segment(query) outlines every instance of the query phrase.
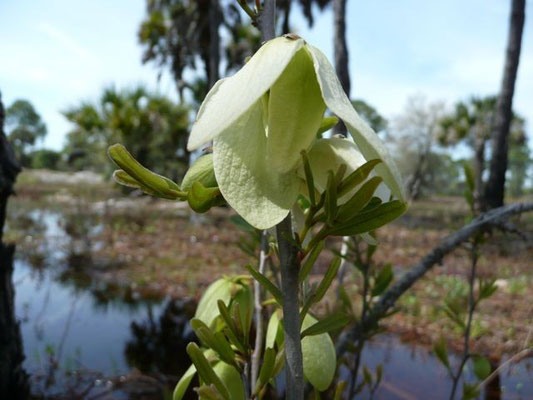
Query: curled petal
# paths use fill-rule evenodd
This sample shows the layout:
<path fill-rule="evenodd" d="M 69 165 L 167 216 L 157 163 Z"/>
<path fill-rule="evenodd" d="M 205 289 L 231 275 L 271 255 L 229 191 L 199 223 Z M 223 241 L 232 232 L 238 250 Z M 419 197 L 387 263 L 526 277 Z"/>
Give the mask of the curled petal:
<path fill-rule="evenodd" d="M 253 106 L 257 101 L 277 80 L 298 50 L 303 46 L 304 42 L 300 39 L 294 40 L 283 37 L 278 37 L 264 44 L 255 54 L 246 65 L 233 76 L 217 82 L 209 92 L 201 107 L 189 138 L 188 149 L 194 150 L 213 139 L 219 134 L 224 131 Z"/>
<path fill-rule="evenodd" d="M 404 190 L 400 175 L 395 163 L 382 142 L 374 131 L 362 120 L 353 107 L 345 93 L 332 66 L 322 52 L 309 44 L 308 48 L 314 61 L 314 66 L 324 101 L 330 110 L 340 118 L 345 123 L 355 142 L 363 155 L 367 160 L 376 159 L 380 159 L 384 162 L 376 167 L 378 174 L 383 177 L 384 181 L 395 196 L 401 201 L 405 201 L 405 197 Z"/>
<path fill-rule="evenodd" d="M 300 180 L 295 172 L 281 173 L 270 166 L 266 156 L 267 139 L 263 122 L 263 107 L 260 99 L 251 108 L 223 132 L 214 139 L 213 152 L 213 157 L 216 179 L 222 194 L 231 207 L 253 226 L 259 229 L 267 229 L 281 221 L 289 212 L 296 200 L 300 186 Z"/>
<path fill-rule="evenodd" d="M 322 117 L 326 107 L 321 95 L 320 88 L 317 81 L 312 59 L 306 49 L 302 48 L 295 55 L 282 74 L 270 89 L 268 113 L 268 135 L 267 154 L 271 162 L 272 167 L 284 172 L 294 169 L 301 159 L 300 152 L 308 148 L 314 139 L 322 121 Z"/>

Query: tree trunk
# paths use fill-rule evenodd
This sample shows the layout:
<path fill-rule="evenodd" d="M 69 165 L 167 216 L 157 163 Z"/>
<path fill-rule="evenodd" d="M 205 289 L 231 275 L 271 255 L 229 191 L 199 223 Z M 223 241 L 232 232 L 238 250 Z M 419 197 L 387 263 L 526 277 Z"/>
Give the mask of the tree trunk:
<path fill-rule="evenodd" d="M 512 116 L 512 103 L 520 55 L 523 28 L 525 17 L 525 0 L 512 0 L 509 31 L 503 77 L 501 86 L 501 90 L 498 97 L 492 135 L 492 156 L 490 164 L 490 176 L 486 187 L 485 198 L 486 205 L 490 208 L 495 208 L 503 205 L 504 201 L 505 183 L 505 178 L 508 160 L 508 141 Z"/>
<path fill-rule="evenodd" d="M 476 210 L 480 211 L 485 208 L 485 202 L 483 194 L 484 192 L 483 175 L 485 167 L 485 156 L 486 140 L 482 132 L 478 132 L 476 137 L 474 146 L 475 146 L 474 170 L 475 176 L 475 186 L 474 197 Z"/>
<path fill-rule="evenodd" d="M 349 63 L 348 50 L 346 40 L 346 8 L 347 0 L 333 0 L 334 26 L 334 54 L 336 71 L 343 88 L 348 97 L 350 97 L 350 86 Z M 338 134 L 346 135 L 346 128 L 343 122 L 339 122 L 333 131 Z"/>
<path fill-rule="evenodd" d="M 290 33 L 290 17 L 292 2 L 292 0 L 286 0 L 286 4 L 285 6 L 283 19 L 282 30 L 282 34 L 286 34 Z"/>
<path fill-rule="evenodd" d="M 15 317 L 14 304 L 14 289 L 12 281 L 14 246 L 7 246 L 2 243 L 3 231 L 6 218 L 7 200 L 13 192 L 13 186 L 20 167 L 9 144 L 3 131 L 5 114 L 2 103 L 0 98 L 0 356 L 0 398 L 7 399 L 24 399 L 28 397 L 29 392 L 28 377 L 22 366 L 24 356 L 19 325 Z"/>
<path fill-rule="evenodd" d="M 209 52 L 208 78 L 208 88 L 210 89 L 219 79 L 220 49 L 220 40 L 219 29 L 221 20 L 218 0 L 210 0 L 209 15 L 209 35 L 210 39 L 209 48 Z"/>

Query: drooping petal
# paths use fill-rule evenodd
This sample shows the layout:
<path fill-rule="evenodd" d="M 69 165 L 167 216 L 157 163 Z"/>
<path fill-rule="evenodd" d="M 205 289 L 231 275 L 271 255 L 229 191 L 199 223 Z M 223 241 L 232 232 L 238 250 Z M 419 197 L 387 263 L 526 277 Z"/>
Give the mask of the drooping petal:
<path fill-rule="evenodd" d="M 328 139 L 320 139 L 316 141 L 308 151 L 308 156 L 309 162 L 313 176 L 315 186 L 320 193 L 326 189 L 328 173 L 331 170 L 334 174 L 342 164 L 346 164 L 347 168 L 345 175 L 346 176 L 361 166 L 367 161 L 356 147 L 354 143 L 347 139 L 339 138 L 330 138 Z M 301 177 L 304 177 L 303 170 L 298 172 Z"/>
<path fill-rule="evenodd" d="M 194 150 L 213 139 L 231 125 L 254 104 L 277 80 L 298 50 L 305 44 L 301 38 L 295 40 L 283 37 L 278 37 L 264 44 L 241 70 L 231 77 L 217 82 L 210 91 L 203 102 L 189 138 L 188 149 Z"/>
<path fill-rule="evenodd" d="M 382 142 L 377 135 L 361 118 L 357 113 L 346 95 L 331 64 L 323 53 L 315 47 L 308 45 L 307 47 L 311 54 L 314 61 L 314 66 L 324 101 L 330 110 L 340 118 L 346 125 L 354 140 L 364 157 L 369 160 L 379 158 L 383 162 L 375 168 L 395 196 L 400 200 L 405 201 L 404 189 L 402 183 L 400 175 L 395 163 Z"/>
<path fill-rule="evenodd" d="M 298 195 L 300 184 L 299 179 L 295 172 L 281 173 L 271 167 L 266 156 L 267 139 L 263 122 L 263 107 L 260 99 L 251 108 L 223 132 L 214 138 L 213 151 L 213 158 L 216 179 L 222 194 L 231 207 L 249 223 L 259 229 L 267 229 L 278 223 L 288 214 Z"/>
<path fill-rule="evenodd" d="M 321 95 L 320 88 L 317 82 L 312 59 L 307 50 L 303 48 L 296 53 L 279 78 L 271 88 L 269 93 L 268 122 L 268 134 L 267 153 L 271 167 L 283 172 L 293 169 L 301 160 L 300 151 L 308 148 L 314 139 L 322 121 L 322 117 L 326 107 Z"/>

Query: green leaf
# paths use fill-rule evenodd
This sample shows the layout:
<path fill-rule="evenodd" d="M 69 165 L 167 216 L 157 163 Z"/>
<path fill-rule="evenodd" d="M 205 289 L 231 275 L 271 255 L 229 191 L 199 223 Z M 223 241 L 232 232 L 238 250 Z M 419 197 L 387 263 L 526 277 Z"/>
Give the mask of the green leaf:
<path fill-rule="evenodd" d="M 228 390 L 222 381 L 217 375 L 205 357 L 202 352 L 195 343 L 188 343 L 186 350 L 189 356 L 196 367 L 198 373 L 203 381 L 207 383 L 208 385 L 213 384 L 224 399 L 231 400 L 230 394 Z"/>
<path fill-rule="evenodd" d="M 234 367 L 223 362 L 218 362 L 213 368 L 214 371 L 223 383 L 227 389 L 229 393 L 231 400 L 244 400 L 245 398 L 244 386 L 240 374 Z"/>
<path fill-rule="evenodd" d="M 235 284 L 226 278 L 221 278 L 210 285 L 206 290 L 200 300 L 197 307 L 196 312 L 194 317 L 204 322 L 207 326 L 212 327 L 212 323 L 219 314 L 217 303 L 219 300 L 223 301 L 226 305 L 230 304 L 232 291 L 234 291 Z"/>
<path fill-rule="evenodd" d="M 239 215 L 234 215 L 230 217 L 230 221 L 240 229 L 246 232 L 252 233 L 256 233 L 256 229 L 251 225 L 243 218 Z"/>
<path fill-rule="evenodd" d="M 372 171 L 381 161 L 380 159 L 374 159 L 367 162 L 354 171 L 345 178 L 341 184 L 339 190 L 339 196 L 343 196 L 362 183 L 367 179 L 369 175 Z"/>
<path fill-rule="evenodd" d="M 332 171 L 328 171 L 327 186 L 325 196 L 324 210 L 326 217 L 326 223 L 332 227 L 337 214 L 337 186 L 335 181 L 335 177 Z"/>
<path fill-rule="evenodd" d="M 187 389 L 189 386 L 196 373 L 196 368 L 193 363 L 182 376 L 178 382 L 174 390 L 172 400 L 181 400 L 185 394 Z"/>
<path fill-rule="evenodd" d="M 372 376 L 370 372 L 366 366 L 363 366 L 363 379 L 366 384 L 370 387 L 372 386 L 372 380 L 373 382 Z"/>
<path fill-rule="evenodd" d="M 182 181 L 181 186 L 182 191 L 187 192 L 192 188 L 193 183 L 197 181 L 207 188 L 218 187 L 214 173 L 213 158 L 212 153 L 199 156 L 190 167 L 186 173 Z"/>
<path fill-rule="evenodd" d="M 274 370 L 276 358 L 276 353 L 274 349 L 270 347 L 271 348 L 266 348 L 265 353 L 263 358 L 263 362 L 260 370 L 256 386 L 255 394 L 259 393 L 259 392 L 274 376 Z"/>
<path fill-rule="evenodd" d="M 203 213 L 207 211 L 212 207 L 218 204 L 220 192 L 219 188 L 216 187 L 212 188 L 207 188 L 202 185 L 199 181 L 192 182 L 192 186 L 187 195 L 187 200 L 189 205 L 195 212 L 199 213 Z"/>
<path fill-rule="evenodd" d="M 314 296 L 313 297 L 313 303 L 319 302 L 325 295 L 331 284 L 333 280 L 336 276 L 342 260 L 338 257 L 334 257 L 330 264 L 326 273 L 317 288 Z"/>
<path fill-rule="evenodd" d="M 371 293 L 373 297 L 381 295 L 387 288 L 392 281 L 394 277 L 394 275 L 391 264 L 387 264 L 384 268 L 381 269 L 375 280 L 373 288 Z"/>
<path fill-rule="evenodd" d="M 450 369 L 450 365 L 448 355 L 447 347 L 445 339 L 442 336 L 437 343 L 433 346 L 433 350 L 435 354 L 442 364 L 448 369 Z"/>
<path fill-rule="evenodd" d="M 496 279 L 490 279 L 486 280 L 480 280 L 479 299 L 480 300 L 485 299 L 490 297 L 498 290 L 498 286 L 496 284 Z"/>
<path fill-rule="evenodd" d="M 466 162 L 463 163 L 463 168 L 465 175 L 467 186 L 471 193 L 475 192 L 475 182 L 474 173 L 472 167 Z"/>
<path fill-rule="evenodd" d="M 143 186 L 153 191 L 159 195 L 176 199 L 184 197 L 185 194 L 181 191 L 179 186 L 171 180 L 153 172 L 143 166 L 127 151 L 125 147 L 119 144 L 116 144 L 109 147 L 108 152 L 109 157 L 124 171 Z"/>
<path fill-rule="evenodd" d="M 220 359 L 230 364 L 235 364 L 235 354 L 229 343 L 221 332 L 214 333 L 208 326 L 198 319 L 193 318 L 190 323 L 192 328 L 203 344 L 219 353 Z"/>
<path fill-rule="evenodd" d="M 330 117 L 326 117 L 322 119 L 321 123 L 316 135 L 317 137 L 321 137 L 321 134 L 333 128 L 339 121 L 338 117 L 332 116 Z"/>
<path fill-rule="evenodd" d="M 338 212 L 337 219 L 340 221 L 344 221 L 356 216 L 369 202 L 372 198 L 375 191 L 382 181 L 382 178 L 378 177 L 372 177 L 369 181 L 365 182 L 359 190 L 344 204 L 340 207 Z"/>
<path fill-rule="evenodd" d="M 305 261 L 300 269 L 299 274 L 299 281 L 302 282 L 306 279 L 315 263 L 325 246 L 325 241 L 320 241 L 312 250 L 306 258 Z"/>
<path fill-rule="evenodd" d="M 268 323 L 266 336 L 265 341 L 265 347 L 267 348 L 271 347 L 273 348 L 277 342 L 279 344 L 282 340 L 283 336 L 283 332 L 280 328 L 280 321 L 279 316 L 277 310 L 271 316 Z"/>
<path fill-rule="evenodd" d="M 475 399 L 480 395 L 480 391 L 477 386 L 477 385 L 473 384 L 469 384 L 465 382 L 464 384 L 463 382 L 463 400 L 468 400 Z"/>
<path fill-rule="evenodd" d="M 245 339 L 249 337 L 249 333 L 251 326 L 254 307 L 254 303 L 253 294 L 249 286 L 245 285 L 240 287 L 242 288 L 235 294 L 233 299 L 231 303 L 230 309 L 238 305 L 239 307 L 239 316 L 240 324 L 243 330 L 243 334 Z"/>
<path fill-rule="evenodd" d="M 351 319 L 348 315 L 342 312 L 337 312 L 337 313 L 330 315 L 304 330 L 301 334 L 302 337 L 316 335 L 326 333 L 335 330 L 341 329 L 349 323 Z"/>
<path fill-rule="evenodd" d="M 347 382 L 343 380 L 342 380 L 340 381 L 339 381 L 335 390 L 335 394 L 334 395 L 333 400 L 342 400 L 343 393 L 347 385 Z"/>
<path fill-rule="evenodd" d="M 484 357 L 479 355 L 475 355 L 472 357 L 473 365 L 473 369 L 474 373 L 479 380 L 482 381 L 486 379 L 490 374 L 492 369 L 490 363 L 487 358 Z"/>
<path fill-rule="evenodd" d="M 310 205 L 314 206 L 316 205 L 314 180 L 310 165 L 309 164 L 309 160 L 304 149 L 301 153 L 304 170 L 309 197 Z"/>
<path fill-rule="evenodd" d="M 355 217 L 343 223 L 335 225 L 328 233 L 334 236 L 350 236 L 367 232 L 372 231 L 392 221 L 402 215 L 407 210 L 407 205 L 399 200 L 395 200 L 380 205 L 369 211 L 360 213 Z"/>
<path fill-rule="evenodd" d="M 260 273 L 260 272 L 250 265 L 246 265 L 245 267 L 254 278 L 275 298 L 278 304 L 282 305 L 283 303 L 281 290 L 264 275 Z"/>
<path fill-rule="evenodd" d="M 302 339 L 302 348 L 303 360 L 304 376 L 314 388 L 320 391 L 326 390 L 331 384 L 335 375 L 337 361 L 336 358 L 335 347 L 328 333 L 324 333 L 319 335 L 307 336 Z M 304 319 L 302 326 L 304 330 L 317 323 L 317 320 L 308 314 Z"/>

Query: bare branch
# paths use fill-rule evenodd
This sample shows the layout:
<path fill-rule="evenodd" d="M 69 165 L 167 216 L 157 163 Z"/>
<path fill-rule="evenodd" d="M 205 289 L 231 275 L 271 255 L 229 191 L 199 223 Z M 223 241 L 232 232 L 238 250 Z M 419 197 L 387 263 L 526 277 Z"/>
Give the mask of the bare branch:
<path fill-rule="evenodd" d="M 368 327 L 373 325 L 378 319 L 382 317 L 393 307 L 396 302 L 411 286 L 428 272 L 431 268 L 440 263 L 445 256 L 476 234 L 490 227 L 501 225 L 501 223 L 512 216 L 528 212 L 533 211 L 533 203 L 516 203 L 491 210 L 477 217 L 469 224 L 445 238 L 439 245 L 432 250 L 416 265 L 408 271 L 388 289 L 368 314 L 361 322 L 357 328 L 342 336 L 337 347 L 338 351 L 343 351 L 346 344 L 356 339 Z"/>

